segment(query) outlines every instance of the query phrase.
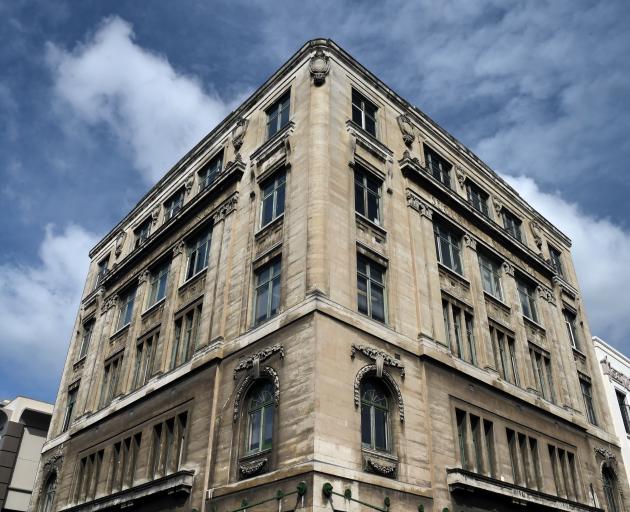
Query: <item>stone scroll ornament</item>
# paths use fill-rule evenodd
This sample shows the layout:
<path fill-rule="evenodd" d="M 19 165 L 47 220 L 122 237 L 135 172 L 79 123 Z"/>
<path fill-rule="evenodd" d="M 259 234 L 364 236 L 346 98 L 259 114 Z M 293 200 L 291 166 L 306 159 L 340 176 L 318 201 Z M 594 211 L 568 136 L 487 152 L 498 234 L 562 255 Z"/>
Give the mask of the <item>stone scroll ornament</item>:
<path fill-rule="evenodd" d="M 238 155 L 244 139 L 247 129 L 249 121 L 244 117 L 239 118 L 234 127 L 231 134 L 232 144 L 234 148 L 237 155 Z"/>
<path fill-rule="evenodd" d="M 403 141 L 406 146 L 411 146 L 415 139 L 415 135 L 414 131 L 413 126 L 407 114 L 402 114 L 397 117 L 398 126 L 401 132 L 402 137 Z"/>
<path fill-rule="evenodd" d="M 329 57 L 320 49 L 318 49 L 309 62 L 309 70 L 315 85 L 318 86 L 323 85 L 330 69 Z"/>
<path fill-rule="evenodd" d="M 274 353 L 279 353 L 280 357 L 284 359 L 284 349 L 282 345 L 273 345 L 257 352 L 239 362 L 237 366 L 234 369 L 234 379 L 237 379 L 237 373 L 244 370 L 252 370 L 255 378 L 259 378 L 259 373 L 260 363 L 270 358 Z"/>

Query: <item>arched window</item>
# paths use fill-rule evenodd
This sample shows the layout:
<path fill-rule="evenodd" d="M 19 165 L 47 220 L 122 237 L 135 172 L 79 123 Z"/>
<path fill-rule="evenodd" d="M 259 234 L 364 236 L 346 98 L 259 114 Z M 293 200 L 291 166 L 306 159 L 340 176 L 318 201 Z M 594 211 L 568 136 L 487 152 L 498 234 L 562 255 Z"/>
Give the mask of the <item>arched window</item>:
<path fill-rule="evenodd" d="M 44 487 L 42 495 L 40 499 L 40 505 L 39 512 L 51 512 L 55 496 L 57 479 L 56 477 L 56 473 L 53 472 L 48 478 Z"/>
<path fill-rule="evenodd" d="M 361 386 L 361 421 L 362 447 L 385 452 L 389 452 L 391 448 L 391 435 L 388 393 L 380 380 L 371 378 L 364 381 Z"/>
<path fill-rule="evenodd" d="M 272 446 L 273 428 L 274 412 L 274 385 L 269 381 L 263 380 L 253 386 L 248 396 L 247 409 L 248 416 L 247 423 L 246 448 L 246 455 L 250 455 L 270 449 Z"/>
<path fill-rule="evenodd" d="M 603 486 L 607 504 L 607 512 L 620 512 L 618 496 L 619 496 L 615 475 L 610 468 L 604 467 L 602 470 Z"/>

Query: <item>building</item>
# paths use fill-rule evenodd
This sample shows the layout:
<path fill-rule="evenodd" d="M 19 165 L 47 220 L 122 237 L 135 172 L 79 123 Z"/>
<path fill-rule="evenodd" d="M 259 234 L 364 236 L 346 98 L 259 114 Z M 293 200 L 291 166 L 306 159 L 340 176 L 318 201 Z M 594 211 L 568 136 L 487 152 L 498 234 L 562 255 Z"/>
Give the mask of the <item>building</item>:
<path fill-rule="evenodd" d="M 630 398 L 626 395 L 630 395 L 630 359 L 600 338 L 594 335 L 593 340 L 596 357 L 600 363 L 599 368 L 601 372 L 605 389 L 606 402 L 604 405 L 608 407 L 612 420 L 614 431 L 619 438 L 623 460 L 626 471 L 626 477 L 630 481 Z"/>
<path fill-rule="evenodd" d="M 111 509 L 204 511 L 329 510 L 359 511 L 366 506 L 399 511 L 510 510 L 621 511 L 628 490 L 611 421 L 570 254 L 570 240 L 530 206 L 475 155 L 329 40 L 310 40 L 238 108 L 175 165 L 90 253 L 91 263 L 38 480 L 34 510 L 90 511 Z M 615 499 L 606 505 L 604 481 Z"/>
<path fill-rule="evenodd" d="M 19 396 L 11 400 L 4 400 L 0 402 L 0 512 L 27 511 L 35 482 L 41 451 L 46 438 L 53 410 L 53 405 L 48 403 Z"/>

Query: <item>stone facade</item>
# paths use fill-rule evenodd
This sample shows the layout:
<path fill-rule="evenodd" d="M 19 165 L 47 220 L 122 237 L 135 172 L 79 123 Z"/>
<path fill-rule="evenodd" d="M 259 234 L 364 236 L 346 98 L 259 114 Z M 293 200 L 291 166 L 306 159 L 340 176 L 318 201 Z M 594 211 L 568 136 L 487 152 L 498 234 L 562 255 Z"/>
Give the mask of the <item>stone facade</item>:
<path fill-rule="evenodd" d="M 606 504 L 601 469 L 621 463 L 592 346 L 588 327 L 571 258 L 569 239 L 539 214 L 469 150 L 327 39 L 308 42 L 270 79 L 183 158 L 90 253 L 92 261 L 39 474 L 32 510 L 104 510 L 124 507 L 136 510 L 361 510 L 368 505 L 380 510 L 601 510 Z M 478 262 L 484 257 L 496 263 L 494 277 L 501 292 L 489 293 Z M 472 207 L 471 182 L 481 189 L 486 210 Z M 629 491 L 625 478 L 613 482 L 620 504 Z M 220 154 L 221 165 L 207 187 L 203 179 Z M 520 233 L 508 234 L 509 216 L 520 220 Z M 63 428 L 69 399 L 75 403 L 67 431 Z M 436 231 L 451 241 L 436 252 Z M 53 498 L 47 506 L 44 493 L 53 486 Z M 448 176 L 438 180 L 438 161 Z"/>

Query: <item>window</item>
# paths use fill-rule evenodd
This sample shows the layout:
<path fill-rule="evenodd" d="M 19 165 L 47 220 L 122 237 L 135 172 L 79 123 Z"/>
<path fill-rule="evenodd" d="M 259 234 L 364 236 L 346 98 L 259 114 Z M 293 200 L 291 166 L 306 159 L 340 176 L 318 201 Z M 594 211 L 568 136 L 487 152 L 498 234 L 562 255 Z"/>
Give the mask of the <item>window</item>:
<path fill-rule="evenodd" d="M 187 412 L 183 412 L 154 426 L 150 462 L 149 466 L 151 479 L 159 478 L 177 471 L 181 468 L 183 462 L 185 457 L 185 451 L 187 439 Z"/>
<path fill-rule="evenodd" d="M 223 151 L 221 151 L 204 165 L 198 173 L 199 179 L 200 190 L 209 187 L 215 180 L 217 176 L 221 171 L 223 162 Z"/>
<path fill-rule="evenodd" d="M 282 97 L 266 110 L 267 118 L 267 136 L 269 140 L 271 138 L 277 133 L 289 122 L 290 100 L 290 92 L 286 92 Z"/>
<path fill-rule="evenodd" d="M 284 171 L 273 176 L 264 182 L 261 186 L 262 191 L 261 196 L 262 200 L 261 209 L 261 227 L 265 226 L 284 213 L 285 205 L 285 193 L 286 175 Z"/>
<path fill-rule="evenodd" d="M 597 425 L 595 410 L 592 394 L 592 390 L 590 382 L 580 377 L 580 384 L 583 398 L 585 406 L 585 410 L 588 421 L 593 425 Z"/>
<path fill-rule="evenodd" d="M 94 319 L 91 319 L 83 324 L 82 333 L 81 343 L 79 353 L 79 359 L 82 359 L 87 353 L 93 332 L 95 323 Z"/>
<path fill-rule="evenodd" d="M 68 387 L 66 408 L 63 421 L 62 428 L 62 432 L 67 431 L 71 422 L 72 422 L 74 409 L 76 405 L 76 402 L 78 393 L 79 383 L 77 382 Z"/>
<path fill-rule="evenodd" d="M 134 235 L 135 239 L 134 246 L 136 248 L 140 247 L 149 237 L 152 223 L 152 219 L 148 218 L 138 227 L 134 231 Z"/>
<path fill-rule="evenodd" d="M 488 420 L 483 419 L 484 431 L 484 435 L 486 448 L 487 452 L 488 468 L 488 472 L 492 477 L 496 477 L 495 455 L 494 442 L 494 435 L 493 422 Z"/>
<path fill-rule="evenodd" d="M 607 512 L 621 512 L 619 504 L 619 491 L 617 487 L 617 479 L 614 473 L 608 467 L 604 467 L 602 471 L 602 476 L 604 492 L 606 498 L 607 508 Z"/>
<path fill-rule="evenodd" d="M 119 330 L 131 323 L 135 299 L 136 291 L 135 287 L 122 294 L 120 302 L 120 307 L 118 321 L 117 326 L 117 330 Z"/>
<path fill-rule="evenodd" d="M 564 449 L 558 448 L 548 444 L 549 455 L 551 463 L 553 476 L 557 495 L 575 501 L 579 500 L 578 491 L 578 480 L 574 454 Z"/>
<path fill-rule="evenodd" d="M 357 258 L 357 295 L 358 311 L 363 314 L 371 318 L 380 322 L 385 322 L 385 268 L 372 260 L 358 253 Z"/>
<path fill-rule="evenodd" d="M 481 421 L 479 417 L 471 414 L 469 417 L 471 428 L 471 436 L 474 459 L 474 466 L 475 470 L 479 473 L 483 473 L 483 459 L 482 450 L 481 427 Z"/>
<path fill-rule="evenodd" d="M 541 396 L 547 400 L 554 402 L 555 400 L 555 394 L 552 375 L 551 362 L 549 355 L 543 352 L 537 347 L 530 344 L 529 351 L 531 363 L 536 385 L 536 389 L 540 392 Z"/>
<path fill-rule="evenodd" d="M 357 167 L 354 172 L 355 188 L 355 211 L 359 214 L 378 225 L 381 225 L 380 205 L 381 197 L 381 188 L 382 182 L 370 173 L 366 171 L 361 167 Z"/>
<path fill-rule="evenodd" d="M 489 216 L 488 201 L 489 195 L 477 185 L 469 180 L 466 180 L 466 188 L 468 201 L 474 208 L 485 216 Z"/>
<path fill-rule="evenodd" d="M 388 395 L 382 383 L 378 380 L 371 378 L 364 381 L 361 386 L 361 428 L 362 444 L 363 448 L 386 452 L 390 451 L 390 421 L 389 414 Z"/>
<path fill-rule="evenodd" d="M 484 419 L 477 415 L 469 413 L 459 409 L 455 409 L 458 438 L 458 443 L 460 459 L 462 468 L 477 472 L 495 477 L 494 448 L 494 438 L 493 425 L 492 421 Z M 471 453 L 469 458 L 468 446 L 470 446 Z"/>
<path fill-rule="evenodd" d="M 615 390 L 617 399 L 623 422 L 626 433 L 630 434 L 630 409 L 627 403 L 625 394 L 618 390 Z"/>
<path fill-rule="evenodd" d="M 450 172 L 452 168 L 452 164 L 451 164 L 436 152 L 424 144 L 424 155 L 427 169 L 433 177 L 449 188 L 451 188 L 451 181 Z"/>
<path fill-rule="evenodd" d="M 576 315 L 572 312 L 567 309 L 563 310 L 563 314 L 570 342 L 572 347 L 579 350 L 580 348 L 578 332 L 576 319 Z"/>
<path fill-rule="evenodd" d="M 352 91 L 352 121 L 368 133 L 376 138 L 376 115 L 377 107 L 354 89 Z"/>
<path fill-rule="evenodd" d="M 159 338 L 159 332 L 155 332 L 145 337 L 138 342 L 136 349 L 135 363 L 134 367 L 133 386 L 134 389 L 141 387 L 149 380 L 153 373 L 153 369 L 155 354 Z"/>
<path fill-rule="evenodd" d="M 517 279 L 517 288 L 518 292 L 523 315 L 534 322 L 538 322 L 538 315 L 536 305 L 536 291 L 533 285 L 520 279 Z"/>
<path fill-rule="evenodd" d="M 207 269 L 212 235 L 212 230 L 210 227 L 188 242 L 187 247 L 188 259 L 187 263 L 186 280 L 192 278 L 206 268 Z"/>
<path fill-rule="evenodd" d="M 202 304 L 199 303 L 190 307 L 175 319 L 175 326 L 174 339 L 171 354 L 171 362 L 170 367 L 174 368 L 190 360 L 198 344 L 200 334 L 199 330 L 201 318 Z"/>
<path fill-rule="evenodd" d="M 166 222 L 173 218 L 180 210 L 182 208 L 184 199 L 184 187 L 174 194 L 164 203 L 164 207 L 165 215 L 164 222 Z"/>
<path fill-rule="evenodd" d="M 57 476 L 54 471 L 48 478 L 44 487 L 40 501 L 39 512 L 52 512 L 55 497 L 57 482 Z"/>
<path fill-rule="evenodd" d="M 460 306 L 444 298 L 442 301 L 443 312 L 443 316 L 447 341 L 452 353 L 458 357 L 476 365 L 476 349 L 474 335 L 474 320 L 472 314 L 466 311 Z"/>
<path fill-rule="evenodd" d="M 110 478 L 109 493 L 116 492 L 132 486 L 134 482 L 138 455 L 141 443 L 141 433 L 138 433 L 114 444 L 112 454 L 112 462 L 110 466 Z"/>
<path fill-rule="evenodd" d="M 167 261 L 152 270 L 150 275 L 148 301 L 147 308 L 149 308 L 163 299 L 166 294 L 167 283 L 170 269 L 170 261 Z"/>
<path fill-rule="evenodd" d="M 107 274 L 108 270 L 109 256 L 108 256 L 102 260 L 98 263 L 97 272 L 95 282 L 94 289 L 98 288 L 101 283 Z"/>
<path fill-rule="evenodd" d="M 247 423 L 246 446 L 246 455 L 257 453 L 271 449 L 273 436 L 274 408 L 274 393 L 273 384 L 269 381 L 263 380 L 254 385 L 249 394 L 247 404 Z"/>
<path fill-rule="evenodd" d="M 437 258 L 439 262 L 459 274 L 463 274 L 462 268 L 461 257 L 460 236 L 450 229 L 438 223 L 434 223 L 434 230 Z"/>
<path fill-rule="evenodd" d="M 553 247 L 549 245 L 550 262 L 552 266 L 561 277 L 564 277 L 564 273 L 561 258 L 561 252 Z"/>
<path fill-rule="evenodd" d="M 106 405 L 117 395 L 118 391 L 123 356 L 120 354 L 109 360 L 104 367 L 104 373 L 101 390 L 100 406 L 102 407 Z"/>
<path fill-rule="evenodd" d="M 469 467 L 467 451 L 467 446 L 466 448 L 468 434 L 467 433 L 467 420 L 465 412 L 457 409 L 456 412 L 456 418 L 458 437 L 458 442 L 460 458 L 461 465 L 463 469 L 468 469 Z"/>
<path fill-rule="evenodd" d="M 508 428 L 506 431 L 507 438 L 510 458 L 510 463 L 512 470 L 513 479 L 513 483 L 517 484 L 521 482 L 519 469 L 518 458 L 517 438 L 516 434 L 513 430 Z"/>
<path fill-rule="evenodd" d="M 490 332 L 495 359 L 495 363 L 501 378 L 518 386 L 519 382 L 514 338 L 494 326 L 490 326 Z"/>
<path fill-rule="evenodd" d="M 521 224 L 521 220 L 509 211 L 504 208 L 501 211 L 504 229 L 513 237 L 518 240 L 522 242 Z"/>
<path fill-rule="evenodd" d="M 76 484 L 74 497 L 76 502 L 81 502 L 94 499 L 97 491 L 104 454 L 104 449 L 98 451 L 82 458 L 79 464 L 79 470 Z"/>
<path fill-rule="evenodd" d="M 273 317 L 278 313 L 280 304 L 280 292 L 281 260 L 279 256 L 275 259 L 256 270 L 255 275 L 256 288 L 255 291 L 255 313 L 254 322 L 258 324 Z"/>
<path fill-rule="evenodd" d="M 485 292 L 498 299 L 503 301 L 501 283 L 501 269 L 500 264 L 493 259 L 487 256 L 482 253 L 478 252 L 478 257 L 480 269 L 483 288 Z"/>

